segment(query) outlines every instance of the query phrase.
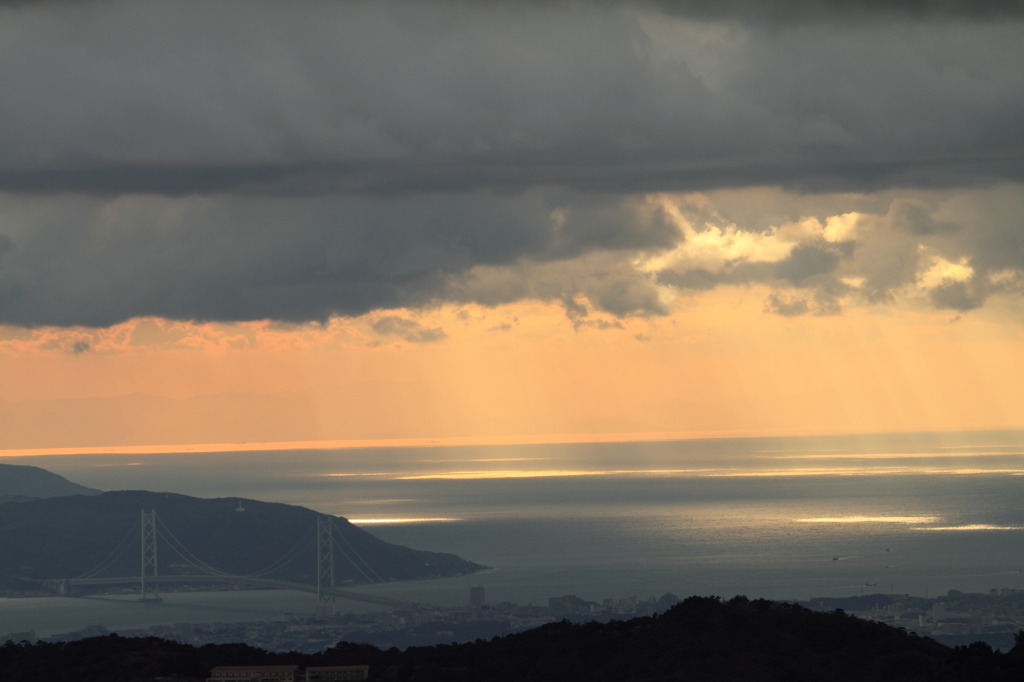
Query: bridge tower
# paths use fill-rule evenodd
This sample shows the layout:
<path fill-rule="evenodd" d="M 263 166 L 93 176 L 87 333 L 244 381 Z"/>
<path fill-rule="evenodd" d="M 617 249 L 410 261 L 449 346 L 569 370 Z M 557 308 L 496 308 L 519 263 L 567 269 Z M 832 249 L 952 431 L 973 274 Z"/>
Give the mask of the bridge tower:
<path fill-rule="evenodd" d="M 334 575 L 333 540 L 333 517 L 321 515 L 317 520 L 317 600 L 316 613 L 317 617 L 333 616 L 335 612 Z"/>
<path fill-rule="evenodd" d="M 148 513 L 141 509 L 141 558 L 140 591 L 139 601 L 161 601 L 159 594 L 158 568 L 157 557 L 157 532 L 156 523 L 157 519 L 155 510 Z M 151 580 L 147 582 L 147 576 L 151 571 Z"/>

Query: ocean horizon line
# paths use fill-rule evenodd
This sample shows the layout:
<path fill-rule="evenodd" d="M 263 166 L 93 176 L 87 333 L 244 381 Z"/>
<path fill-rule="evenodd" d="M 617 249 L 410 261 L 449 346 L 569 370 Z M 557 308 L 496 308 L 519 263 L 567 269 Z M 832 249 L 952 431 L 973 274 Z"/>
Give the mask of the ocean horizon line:
<path fill-rule="evenodd" d="M 396 438 L 330 439 L 279 441 L 179 443 L 96 446 L 60 446 L 29 448 L 0 448 L 0 459 L 43 456 L 180 454 L 272 451 L 455 447 L 515 445 L 548 445 L 606 443 L 630 443 L 772 438 L 827 438 L 967 434 L 1024 433 L 1024 428 L 1002 426 L 993 428 L 889 431 L 795 432 L 758 429 L 739 430 L 662 431 L 507 435 L 497 436 L 436 436 Z"/>

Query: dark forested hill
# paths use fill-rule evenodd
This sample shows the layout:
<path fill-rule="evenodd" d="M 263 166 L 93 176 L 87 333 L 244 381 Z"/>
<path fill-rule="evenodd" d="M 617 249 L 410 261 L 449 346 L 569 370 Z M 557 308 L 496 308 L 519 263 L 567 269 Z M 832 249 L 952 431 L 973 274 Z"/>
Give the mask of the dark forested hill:
<path fill-rule="evenodd" d="M 47 498 L 71 495 L 97 495 L 100 491 L 71 482 L 60 476 L 35 466 L 0 464 L 0 498 L 6 497 L 17 498 Z"/>
<path fill-rule="evenodd" d="M 0 679 L 10 682 L 26 680 L 123 682 L 160 679 L 203 680 L 216 665 L 369 665 L 371 680 L 434 682 L 520 682 L 524 680 L 611 682 L 643 682 L 744 680 L 831 681 L 1018 681 L 1024 678 L 1024 641 L 1005 655 L 979 644 L 953 649 L 882 624 L 860 620 L 839 612 L 821 614 L 798 606 L 737 598 L 725 603 L 713 598 L 691 597 L 662 615 L 603 624 L 556 623 L 519 634 L 466 644 L 382 651 L 366 645 L 342 643 L 316 655 L 273 654 L 241 645 L 211 645 L 198 648 L 152 638 L 130 639 L 112 636 L 52 644 L 7 644 L 0 648 Z"/>
<path fill-rule="evenodd" d="M 1003 656 L 984 644 L 955 650 L 883 624 L 858 619 L 840 612 L 818 613 L 793 605 L 739 597 L 726 603 L 714 598 L 691 597 L 660 616 L 605 623 L 558 623 L 490 642 L 408 650 L 399 656 L 384 656 L 378 666 L 390 666 L 395 679 L 484 681 L 543 680 L 683 680 L 692 681 L 747 680 L 811 681 L 828 680 L 1017 680 L 1024 652 L 1020 647 Z"/>
<path fill-rule="evenodd" d="M 107 561 L 112 565 L 103 576 L 138 576 L 140 560 L 140 511 L 156 511 L 158 519 L 160 575 L 195 572 L 189 565 L 197 559 L 222 572 L 237 575 L 256 573 L 287 557 L 293 557 L 266 577 L 309 583 L 316 583 L 316 547 L 317 513 L 304 507 L 237 499 L 202 499 L 176 494 L 139 491 L 120 491 L 91 496 L 78 495 L 0 505 L 0 575 L 37 578 L 73 578 Z M 418 551 L 385 542 L 341 518 L 335 518 L 334 553 L 336 582 L 340 587 L 345 581 L 366 582 L 459 575 L 480 570 L 481 566 L 449 554 Z"/>

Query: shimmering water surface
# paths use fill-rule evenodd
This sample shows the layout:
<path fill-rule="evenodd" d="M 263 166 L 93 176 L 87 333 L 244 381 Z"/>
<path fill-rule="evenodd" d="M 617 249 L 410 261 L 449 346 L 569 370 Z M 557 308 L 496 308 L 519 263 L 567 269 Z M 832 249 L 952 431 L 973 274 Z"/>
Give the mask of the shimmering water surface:
<path fill-rule="evenodd" d="M 410 448 L 138 455 L 47 456 L 18 459 L 96 488 L 165 490 L 204 497 L 238 497 L 296 504 L 348 518 L 386 540 L 422 549 L 451 552 L 493 568 L 483 574 L 446 580 L 367 586 L 364 591 L 444 605 L 466 604 L 470 584 L 485 585 L 488 602 L 546 603 L 546 597 L 571 593 L 594 601 L 608 596 L 712 594 L 791 599 L 891 591 L 921 595 L 1024 587 L 1024 431 L 990 433 L 739 439 L 647 443 Z M 307 611 L 310 595 L 262 592 L 221 595 L 168 595 L 162 622 L 262 619 L 280 611 Z M 34 628 L 42 635 L 61 618 L 32 619 L 33 614 L 80 611 L 84 623 L 103 622 L 109 627 L 146 618 L 139 604 L 79 600 L 0 600 L 0 632 Z"/>

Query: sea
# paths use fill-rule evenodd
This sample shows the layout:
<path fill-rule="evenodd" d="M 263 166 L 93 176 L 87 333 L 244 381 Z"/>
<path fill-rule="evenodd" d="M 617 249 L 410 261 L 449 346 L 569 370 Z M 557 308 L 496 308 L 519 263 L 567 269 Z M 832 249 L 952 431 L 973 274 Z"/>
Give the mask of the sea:
<path fill-rule="evenodd" d="M 480 573 L 454 578 L 359 586 L 365 593 L 442 606 L 467 605 L 470 586 L 483 585 L 487 603 L 546 604 L 549 597 L 571 594 L 590 601 L 628 597 L 710 595 L 795 600 L 883 593 L 937 596 L 952 590 L 975 593 L 1024 586 L 1024 431 L 989 431 L 509 445 L 396 447 L 205 452 L 25 456 L 5 461 L 42 467 L 78 483 L 104 490 L 146 489 L 204 497 L 251 499 L 298 505 L 345 518 L 386 541 L 421 549 L 452 553 L 489 567 Z M 254 621 L 312 613 L 314 596 L 301 592 L 262 590 L 207 593 L 167 593 L 159 604 L 139 603 L 134 596 L 0 598 L 0 634 L 29 631 L 42 638 L 97 624 L 114 631 L 157 624 Z M 338 611 L 365 612 L 382 608 L 359 602 L 339 602 Z"/>

